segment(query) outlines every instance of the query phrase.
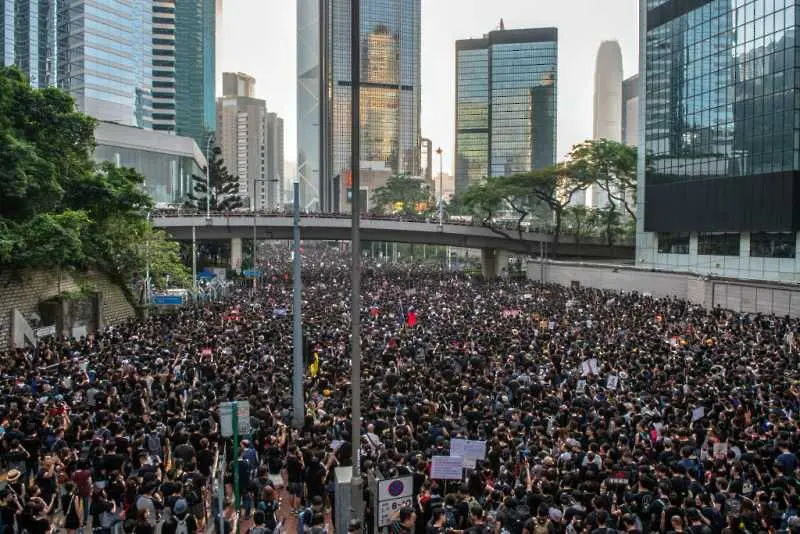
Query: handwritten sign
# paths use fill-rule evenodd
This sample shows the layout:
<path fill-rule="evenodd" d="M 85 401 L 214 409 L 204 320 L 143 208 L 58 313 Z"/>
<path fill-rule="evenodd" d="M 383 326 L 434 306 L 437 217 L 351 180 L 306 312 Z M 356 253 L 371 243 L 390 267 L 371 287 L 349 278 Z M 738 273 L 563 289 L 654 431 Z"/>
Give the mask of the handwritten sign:
<path fill-rule="evenodd" d="M 450 457 L 463 457 L 463 468 L 474 468 L 477 460 L 485 460 L 486 446 L 486 441 L 460 439 L 456 438 L 451 440 L 450 449 Z"/>
<path fill-rule="evenodd" d="M 432 459 L 430 478 L 434 480 L 460 480 L 462 477 L 462 472 L 464 461 L 463 457 L 451 456 L 433 456 Z"/>

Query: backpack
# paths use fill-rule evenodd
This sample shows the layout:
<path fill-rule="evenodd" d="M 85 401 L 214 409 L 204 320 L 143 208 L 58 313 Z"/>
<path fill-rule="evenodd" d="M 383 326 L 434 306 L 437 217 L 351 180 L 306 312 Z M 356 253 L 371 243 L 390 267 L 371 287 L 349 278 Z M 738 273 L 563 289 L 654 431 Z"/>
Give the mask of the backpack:
<path fill-rule="evenodd" d="M 150 453 L 158 455 L 162 454 L 162 450 L 161 439 L 156 433 L 152 432 L 146 436 L 146 442 L 148 449 Z"/>
<path fill-rule="evenodd" d="M 267 528 L 260 526 L 253 526 L 248 530 L 247 534 L 269 534 L 269 532 Z"/>
<path fill-rule="evenodd" d="M 175 532 L 175 534 L 188 534 L 188 530 L 187 521 L 188 515 L 181 519 L 177 520 L 177 524 Z"/>
<path fill-rule="evenodd" d="M 509 529 L 512 534 L 522 534 L 526 522 L 532 517 L 528 506 L 524 505 L 518 505 L 514 510 L 510 510 L 508 515 L 509 521 Z"/>
<path fill-rule="evenodd" d="M 456 529 L 458 526 L 458 522 L 456 514 L 454 509 L 449 506 L 445 506 L 443 510 L 445 517 L 445 527 L 451 529 Z"/>

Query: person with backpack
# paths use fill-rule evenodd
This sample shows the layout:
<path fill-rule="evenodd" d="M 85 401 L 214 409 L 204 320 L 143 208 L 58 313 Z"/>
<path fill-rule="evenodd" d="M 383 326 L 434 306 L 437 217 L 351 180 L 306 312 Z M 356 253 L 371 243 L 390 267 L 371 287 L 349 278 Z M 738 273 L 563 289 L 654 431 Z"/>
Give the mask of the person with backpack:
<path fill-rule="evenodd" d="M 180 499 L 175 502 L 172 515 L 165 521 L 162 527 L 161 534 L 196 534 L 198 530 L 197 520 L 189 511 L 188 502 L 184 499 Z"/>
<path fill-rule="evenodd" d="M 471 526 L 464 530 L 464 534 L 490 534 L 491 531 L 484 521 L 484 510 L 479 506 L 474 505 L 470 507 L 470 520 Z"/>

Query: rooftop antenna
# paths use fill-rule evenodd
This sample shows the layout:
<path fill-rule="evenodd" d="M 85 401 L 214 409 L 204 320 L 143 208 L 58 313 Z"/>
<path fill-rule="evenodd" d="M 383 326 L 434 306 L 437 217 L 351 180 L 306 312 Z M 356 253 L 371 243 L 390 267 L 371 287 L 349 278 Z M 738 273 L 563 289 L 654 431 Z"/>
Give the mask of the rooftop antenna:
<path fill-rule="evenodd" d="M 499 24 L 499 30 L 501 31 L 505 30 L 505 27 L 503 18 L 501 18 Z"/>

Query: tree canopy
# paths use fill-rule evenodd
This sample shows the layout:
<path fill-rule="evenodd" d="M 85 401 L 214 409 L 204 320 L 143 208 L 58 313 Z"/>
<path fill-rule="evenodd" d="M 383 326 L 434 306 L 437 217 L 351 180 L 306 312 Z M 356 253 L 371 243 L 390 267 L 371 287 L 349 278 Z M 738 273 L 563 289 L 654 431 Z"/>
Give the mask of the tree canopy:
<path fill-rule="evenodd" d="M 387 181 L 386 185 L 377 189 L 374 198 L 376 210 L 382 212 L 399 213 L 405 215 L 415 215 L 430 211 L 434 206 L 433 194 L 428 184 L 418 179 L 411 178 L 405 175 L 393 175 Z"/>
<path fill-rule="evenodd" d="M 567 161 L 550 167 L 507 176 L 491 177 L 473 186 L 458 196 L 458 209 L 470 214 L 495 232 L 511 237 L 508 224 L 498 224 L 498 220 L 516 220 L 511 229 L 518 232 L 520 239 L 526 226 L 548 229 L 553 233 L 553 246 L 556 250 L 565 225 L 579 240 L 591 234 L 602 236 L 610 246 L 619 237 L 635 228 L 637 149 L 614 141 L 603 139 L 587 141 L 574 146 Z M 580 192 L 588 190 L 592 185 L 599 188 L 608 196 L 608 205 L 595 209 L 574 206 Z"/>
<path fill-rule="evenodd" d="M 0 268 L 11 269 L 37 268 L 82 269 L 93 267 L 103 270 L 121 284 L 129 284 L 134 276 L 142 273 L 148 261 L 171 275 L 172 280 L 187 281 L 186 270 L 178 260 L 178 244 L 167 240 L 163 233 L 155 231 L 146 217 L 153 201 L 142 189 L 144 179 L 135 170 L 117 167 L 109 163 L 94 164 L 93 156 L 95 120 L 77 111 L 71 97 L 57 89 L 33 89 L 16 68 L 1 68 L 0 73 Z M 144 237 L 152 243 L 147 251 L 137 246 Z"/>
<path fill-rule="evenodd" d="M 205 175 L 201 176 L 193 175 L 193 191 L 188 194 L 187 205 L 201 211 L 206 209 L 206 198 L 209 197 L 208 203 L 210 211 L 226 212 L 243 207 L 244 203 L 239 194 L 239 178 L 230 174 L 225 166 L 220 147 L 214 147 L 209 165 L 208 185 L 211 191 L 209 196 L 207 184 Z"/>

